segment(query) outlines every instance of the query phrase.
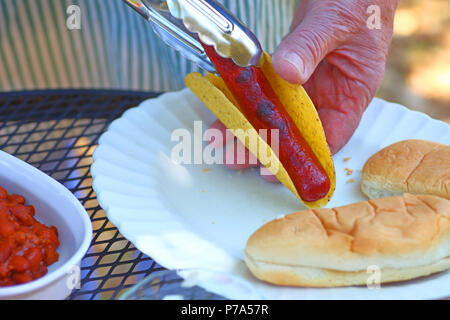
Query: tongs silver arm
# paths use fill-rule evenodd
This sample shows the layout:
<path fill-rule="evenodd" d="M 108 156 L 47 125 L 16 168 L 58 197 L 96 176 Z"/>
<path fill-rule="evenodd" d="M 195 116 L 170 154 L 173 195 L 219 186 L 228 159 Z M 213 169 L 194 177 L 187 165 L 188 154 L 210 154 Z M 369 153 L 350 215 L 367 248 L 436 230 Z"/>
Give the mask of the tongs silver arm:
<path fill-rule="evenodd" d="M 202 68 L 210 72 L 216 72 L 214 67 L 207 56 L 200 41 L 210 46 L 214 46 L 217 53 L 224 58 L 231 58 L 238 66 L 245 67 L 259 64 L 262 53 L 262 48 L 255 35 L 227 10 L 214 0 L 123 0 L 148 21 L 152 23 L 154 30 L 166 43 L 182 53 L 187 58 L 198 64 Z"/>
<path fill-rule="evenodd" d="M 172 16 L 165 1 L 153 0 L 122 0 L 143 17 L 145 19 L 150 22 L 154 30 L 164 42 L 178 51 L 188 59 L 196 63 L 202 68 L 209 72 L 216 73 L 215 68 L 207 56 L 200 42 L 197 40 L 195 35 L 185 28 L 182 22 Z"/>
<path fill-rule="evenodd" d="M 262 48 L 256 36 L 241 22 L 229 11 L 215 0 L 166 0 L 171 13 L 175 17 L 181 19 L 188 30 L 198 35 L 199 39 L 207 45 L 214 47 L 216 52 L 221 56 L 225 58 L 231 58 L 236 65 L 243 67 L 259 65 L 262 54 Z"/>

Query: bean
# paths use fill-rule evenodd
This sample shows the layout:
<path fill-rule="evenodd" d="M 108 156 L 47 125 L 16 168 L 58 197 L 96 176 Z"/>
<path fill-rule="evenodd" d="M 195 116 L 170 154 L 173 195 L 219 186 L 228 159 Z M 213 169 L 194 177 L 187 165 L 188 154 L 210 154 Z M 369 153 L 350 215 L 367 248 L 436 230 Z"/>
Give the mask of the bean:
<path fill-rule="evenodd" d="M 6 242 L 0 242 L 0 263 L 4 263 L 8 260 L 11 255 L 13 251 L 13 247 L 10 243 Z"/>
<path fill-rule="evenodd" d="M 14 233 L 15 229 L 14 224 L 12 223 L 7 219 L 3 217 L 0 217 L 0 237 L 2 237 L 6 238 L 12 234 Z"/>
<path fill-rule="evenodd" d="M 27 250 L 24 255 L 25 259 L 29 261 L 30 267 L 32 270 L 36 270 L 39 269 L 41 263 L 42 257 L 42 255 L 39 249 L 35 248 L 31 248 Z"/>
<path fill-rule="evenodd" d="M 23 272 L 27 271 L 30 267 L 30 264 L 24 257 L 15 255 L 11 258 L 9 263 L 9 267 L 12 271 L 19 272 Z"/>
<path fill-rule="evenodd" d="M 33 212 L 33 210 L 26 206 L 19 204 L 18 204 L 11 208 L 10 210 L 21 223 L 27 226 L 29 226 L 33 225 L 34 221 L 32 216 Z"/>
<path fill-rule="evenodd" d="M 33 278 L 28 274 L 24 272 L 22 273 L 14 273 L 12 277 L 14 282 L 17 284 L 22 284 L 27 283 L 33 280 Z"/>

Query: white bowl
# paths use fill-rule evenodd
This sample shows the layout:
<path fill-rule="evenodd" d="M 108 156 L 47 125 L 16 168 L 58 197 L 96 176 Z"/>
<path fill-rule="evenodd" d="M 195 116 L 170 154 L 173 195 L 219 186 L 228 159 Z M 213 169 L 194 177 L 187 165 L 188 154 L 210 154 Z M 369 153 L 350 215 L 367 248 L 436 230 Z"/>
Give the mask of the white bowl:
<path fill-rule="evenodd" d="M 79 267 L 81 260 L 89 248 L 92 237 L 92 227 L 90 219 L 85 209 L 72 193 L 58 182 L 32 166 L 0 150 L 0 185 L 10 193 L 19 194 L 26 198 L 27 204 L 31 204 L 36 208 L 36 219 L 47 225 L 54 225 L 58 228 L 60 245 L 58 249 L 59 260 L 48 267 L 48 273 L 43 277 L 26 284 L 0 288 L 0 299 L 32 299 L 36 300 L 47 299 L 65 299 L 78 286 L 80 278 L 80 271 Z"/>

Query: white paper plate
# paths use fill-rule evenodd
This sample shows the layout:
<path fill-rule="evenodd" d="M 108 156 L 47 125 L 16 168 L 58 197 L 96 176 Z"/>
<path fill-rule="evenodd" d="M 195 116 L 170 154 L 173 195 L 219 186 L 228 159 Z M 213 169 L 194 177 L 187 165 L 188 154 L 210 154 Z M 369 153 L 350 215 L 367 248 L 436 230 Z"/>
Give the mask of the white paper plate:
<path fill-rule="evenodd" d="M 178 92 L 165 94 L 156 99 L 145 101 L 139 107 L 129 110 L 119 119 L 113 122 L 107 132 L 103 134 L 94 155 L 94 162 L 91 169 L 94 180 L 93 186 L 101 205 L 107 213 L 108 217 L 137 248 L 165 267 L 171 269 L 203 268 L 227 272 L 248 282 L 258 295 L 270 299 L 416 299 L 439 298 L 450 296 L 450 272 L 442 273 L 413 281 L 389 285 L 382 285 L 380 289 L 369 289 L 365 287 L 355 287 L 330 289 L 277 287 L 263 283 L 251 276 L 242 259 L 242 252 L 250 235 L 262 225 L 278 216 L 297 211 L 303 207 L 284 186 L 267 183 L 260 177 L 256 169 L 246 170 L 242 173 L 230 171 L 220 165 L 178 165 L 170 160 L 172 149 L 179 142 L 170 140 L 174 129 L 185 128 L 194 133 L 194 121 L 203 120 L 204 130 L 216 119 L 188 89 Z M 448 125 L 398 105 L 375 99 L 366 112 L 360 126 L 347 146 L 334 157 L 337 176 L 337 190 L 328 207 L 338 206 L 365 200 L 359 189 L 360 177 L 359 171 L 370 156 L 382 148 L 398 141 L 412 138 L 423 139 L 450 144 L 450 129 Z M 236 297 L 233 286 L 223 286 L 222 295 Z M 354 170 L 353 176 L 347 176 L 345 168 Z M 354 179 L 356 183 L 347 183 L 349 179 Z M 347 157 L 353 158 L 345 163 Z"/>

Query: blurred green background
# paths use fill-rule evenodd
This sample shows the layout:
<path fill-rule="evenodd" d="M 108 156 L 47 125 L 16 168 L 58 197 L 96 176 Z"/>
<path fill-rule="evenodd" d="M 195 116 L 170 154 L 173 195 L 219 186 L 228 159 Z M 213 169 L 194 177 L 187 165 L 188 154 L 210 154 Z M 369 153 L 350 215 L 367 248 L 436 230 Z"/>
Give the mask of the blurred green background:
<path fill-rule="evenodd" d="M 450 0 L 400 0 L 399 8 L 396 15 L 394 31 L 394 38 L 388 61 L 384 83 L 378 94 L 381 98 L 402 104 L 416 110 L 424 112 L 435 118 L 450 122 Z"/>

